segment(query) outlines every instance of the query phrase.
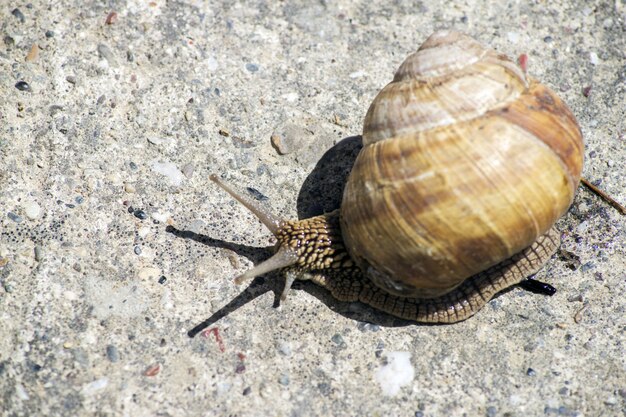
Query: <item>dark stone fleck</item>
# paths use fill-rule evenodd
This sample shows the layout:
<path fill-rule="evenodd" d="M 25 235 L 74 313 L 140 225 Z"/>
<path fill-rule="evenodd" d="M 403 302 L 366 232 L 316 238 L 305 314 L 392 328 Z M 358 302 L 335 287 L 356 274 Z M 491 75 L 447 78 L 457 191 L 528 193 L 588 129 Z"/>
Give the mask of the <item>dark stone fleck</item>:
<path fill-rule="evenodd" d="M 158 281 L 159 284 L 164 284 L 167 280 L 168 279 L 164 276 L 161 276 Z"/>
<path fill-rule="evenodd" d="M 421 411 L 416 411 L 414 415 L 414 417 L 424 417 L 424 413 Z"/>
<path fill-rule="evenodd" d="M 132 213 L 136 210 L 131 206 L 129 206 L 127 210 L 129 213 Z"/>
<path fill-rule="evenodd" d="M 235 370 L 235 373 L 240 374 L 245 372 L 246 368 L 244 364 L 242 363 L 238 363 Z"/>
<path fill-rule="evenodd" d="M 50 30 L 46 30 L 45 34 L 46 38 L 53 38 L 55 35 L 54 31 Z"/>
<path fill-rule="evenodd" d="M 71 75 L 66 77 L 66 81 L 72 84 L 76 84 L 76 77 Z"/>
<path fill-rule="evenodd" d="M 246 71 L 247 70 L 250 72 L 257 72 L 259 68 L 257 64 L 249 63 L 247 63 L 245 67 L 246 67 Z"/>
<path fill-rule="evenodd" d="M 11 220 L 17 223 L 19 223 L 23 221 L 22 217 L 12 212 L 8 212 L 7 215 Z"/>
<path fill-rule="evenodd" d="M 138 167 L 135 163 L 131 161 L 130 163 L 129 161 L 129 167 L 133 170 L 137 170 L 138 168 Z"/>
<path fill-rule="evenodd" d="M 568 395 L 569 391 L 567 387 L 561 387 L 563 388 L 559 389 L 558 393 L 563 396 L 566 395 Z"/>
<path fill-rule="evenodd" d="M 67 207 L 71 209 L 75 208 L 75 205 L 70 203 L 67 203 L 65 204 L 66 206 Z"/>
<path fill-rule="evenodd" d="M 25 21 L 25 17 L 23 13 L 21 12 L 19 8 L 16 8 L 11 11 L 12 15 L 18 19 L 22 23 L 26 22 Z"/>
<path fill-rule="evenodd" d="M 145 211 L 138 209 L 134 211 L 133 215 L 141 220 L 145 220 L 148 217 Z"/>
<path fill-rule="evenodd" d="M 85 199 L 81 196 L 77 196 L 75 199 L 75 202 L 78 204 L 82 204 L 84 200 Z"/>
<path fill-rule="evenodd" d="M 139 246 L 135 246 L 134 248 L 134 252 L 136 255 L 140 255 L 142 252 L 141 247 Z"/>
<path fill-rule="evenodd" d="M 109 360 L 113 363 L 117 362 L 119 359 L 119 353 L 117 348 L 113 345 L 107 345 L 106 349 L 106 353 Z"/>
<path fill-rule="evenodd" d="M 586 272 L 594 268 L 595 268 L 595 266 L 593 262 L 591 261 L 582 265 L 581 270 L 581 272 Z"/>
<path fill-rule="evenodd" d="M 256 200 L 261 201 L 265 201 L 269 200 L 269 198 L 256 189 L 251 187 L 246 187 L 246 189 Z"/>
<path fill-rule="evenodd" d="M 14 45 L 15 43 L 15 42 L 14 38 L 8 35 L 5 35 L 3 38 L 3 40 L 7 47 L 10 47 Z"/>
<path fill-rule="evenodd" d="M 495 406 L 490 406 L 486 408 L 486 413 L 488 417 L 495 417 L 497 414 L 497 410 Z"/>
<path fill-rule="evenodd" d="M 319 383 L 317 386 L 320 392 L 324 395 L 330 395 L 332 390 L 332 388 L 330 384 L 328 383 Z"/>
<path fill-rule="evenodd" d="M 20 81 L 18 81 L 15 85 L 16 88 L 21 91 L 30 92 L 32 91 L 30 85 L 26 82 L 22 80 Z"/>
<path fill-rule="evenodd" d="M 528 368 L 526 372 L 526 375 L 529 376 L 534 376 L 536 375 L 536 371 L 534 369 L 530 368 Z"/>
<path fill-rule="evenodd" d="M 550 43 L 554 40 L 553 39 L 551 36 L 548 36 L 544 37 L 543 41 L 546 43 Z"/>
<path fill-rule="evenodd" d="M 243 395 L 246 396 L 250 394 L 252 390 L 251 391 L 251 387 L 247 386 L 249 387 L 246 387 L 243 391 Z"/>

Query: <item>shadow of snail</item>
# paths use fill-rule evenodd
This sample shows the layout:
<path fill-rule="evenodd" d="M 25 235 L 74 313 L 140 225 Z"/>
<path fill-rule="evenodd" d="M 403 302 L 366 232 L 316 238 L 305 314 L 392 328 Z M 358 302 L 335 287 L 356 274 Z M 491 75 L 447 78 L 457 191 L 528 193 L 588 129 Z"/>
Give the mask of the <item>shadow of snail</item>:
<path fill-rule="evenodd" d="M 272 271 L 283 270 L 286 281 L 280 297 L 284 300 L 294 280 L 308 280 L 324 288 L 338 301 L 360 302 L 398 318 L 425 323 L 452 323 L 464 320 L 476 313 L 497 293 L 518 284 L 530 290 L 550 294 L 555 290 L 550 286 L 530 279 L 551 257 L 560 245 L 560 234 L 553 226 L 571 205 L 580 180 L 583 160 L 583 144 L 580 129 L 570 110 L 549 88 L 530 78 L 512 60 L 458 32 L 441 31 L 434 34 L 400 66 L 392 82 L 381 90 L 369 108 L 364 123 L 362 143 L 344 186 L 336 178 L 331 186 L 344 188 L 339 209 L 319 203 L 307 206 L 307 199 L 326 194 L 310 184 L 323 184 L 320 172 L 316 167 L 298 200 L 299 214 L 307 216 L 301 220 L 278 219 L 258 202 L 214 174 L 210 178 L 256 215 L 277 239 L 274 255 L 235 279 L 237 284 Z M 345 148 L 356 139 L 350 138 L 337 147 Z M 339 173 L 348 166 L 334 166 Z M 357 153 L 358 144 L 347 156 Z"/>

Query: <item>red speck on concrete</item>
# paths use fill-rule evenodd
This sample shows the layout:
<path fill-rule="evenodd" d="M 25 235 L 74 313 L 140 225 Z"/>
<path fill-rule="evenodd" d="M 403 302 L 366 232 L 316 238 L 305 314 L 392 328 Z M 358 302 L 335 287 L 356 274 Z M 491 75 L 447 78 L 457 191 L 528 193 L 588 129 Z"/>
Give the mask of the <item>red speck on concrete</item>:
<path fill-rule="evenodd" d="M 213 334 L 215 338 L 219 348 L 221 352 L 225 352 L 225 346 L 222 338 L 217 327 L 213 327 L 206 330 L 202 332 L 202 335 L 206 338 L 208 338 L 211 333 Z"/>
<path fill-rule="evenodd" d="M 520 54 L 518 58 L 518 63 L 521 68 L 525 73 L 527 72 L 528 60 L 528 55 L 526 54 Z"/>

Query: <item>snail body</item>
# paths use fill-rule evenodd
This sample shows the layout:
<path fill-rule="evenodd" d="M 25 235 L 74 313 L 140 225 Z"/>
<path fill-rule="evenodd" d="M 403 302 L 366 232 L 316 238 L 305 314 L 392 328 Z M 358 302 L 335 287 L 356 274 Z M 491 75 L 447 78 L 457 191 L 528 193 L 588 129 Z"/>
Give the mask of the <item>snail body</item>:
<path fill-rule="evenodd" d="M 400 66 L 393 79 L 374 99 L 364 120 L 363 147 L 356 160 L 345 188 L 341 208 L 331 213 L 297 221 L 279 220 L 215 176 L 211 177 L 259 217 L 278 238 L 276 255 L 237 278 L 238 282 L 277 268 L 286 268 L 287 281 L 283 297 L 295 278 L 310 279 L 330 290 L 334 297 L 346 301 L 360 301 L 399 317 L 426 322 L 456 322 L 475 314 L 496 292 L 522 281 L 539 270 L 557 249 L 561 238 L 553 223 L 569 208 L 579 183 L 584 158 L 581 130 L 569 109 L 549 88 L 528 77 L 513 61 L 458 32 L 444 31 L 436 32 Z"/>

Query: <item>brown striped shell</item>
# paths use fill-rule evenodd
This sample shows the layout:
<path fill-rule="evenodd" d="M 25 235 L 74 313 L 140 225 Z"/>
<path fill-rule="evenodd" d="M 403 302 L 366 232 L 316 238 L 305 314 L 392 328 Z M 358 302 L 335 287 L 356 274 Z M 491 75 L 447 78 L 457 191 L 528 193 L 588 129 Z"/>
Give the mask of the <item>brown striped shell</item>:
<path fill-rule="evenodd" d="M 564 103 L 547 87 L 531 79 L 510 59 L 458 32 L 441 31 L 434 34 L 400 66 L 392 82 L 381 90 L 369 108 L 364 122 L 363 139 L 364 147 L 357 158 L 345 189 L 341 211 L 342 234 L 351 256 L 374 283 L 389 292 L 400 296 L 433 297 L 449 292 L 467 278 L 508 258 L 532 244 L 538 237 L 547 232 L 572 202 L 582 171 L 583 145 L 581 133 L 574 117 Z"/>

